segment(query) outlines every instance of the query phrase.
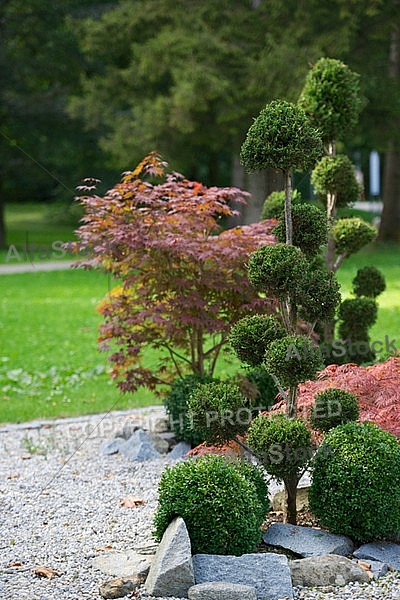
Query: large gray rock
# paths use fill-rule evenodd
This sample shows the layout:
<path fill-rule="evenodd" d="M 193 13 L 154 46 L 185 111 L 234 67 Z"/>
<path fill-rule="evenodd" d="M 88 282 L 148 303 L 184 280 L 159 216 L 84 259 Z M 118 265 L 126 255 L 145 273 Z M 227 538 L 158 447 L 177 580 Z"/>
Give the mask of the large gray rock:
<path fill-rule="evenodd" d="M 310 587 L 336 585 L 345 585 L 350 582 L 358 582 L 365 583 L 369 581 L 369 577 L 366 571 L 354 562 L 347 558 L 333 554 L 322 555 L 303 559 L 291 561 L 290 566 L 292 577 L 292 581 L 294 586 Z"/>
<path fill-rule="evenodd" d="M 154 448 L 150 435 L 141 429 L 136 430 L 128 440 L 120 447 L 119 452 L 131 460 L 141 462 L 158 458 L 162 455 Z"/>
<path fill-rule="evenodd" d="M 256 591 L 254 587 L 245 585 L 226 582 L 207 582 L 209 583 L 198 584 L 190 588 L 188 594 L 189 600 L 257 600 Z"/>
<path fill-rule="evenodd" d="M 347 537 L 343 535 L 336 535 L 328 533 L 320 529 L 309 527 L 278 523 L 272 523 L 263 536 L 263 540 L 266 544 L 289 550 L 294 553 L 304 558 L 313 556 L 317 556 L 326 554 L 347 555 L 352 553 L 353 549 L 353 542 Z"/>
<path fill-rule="evenodd" d="M 159 546 L 157 550 L 146 581 L 145 588 L 150 595 L 162 597 L 168 596 L 183 597 L 187 597 L 188 590 L 195 584 L 191 554 L 191 544 L 186 526 L 182 518 L 179 517 L 172 521 L 166 530 Z"/>
<path fill-rule="evenodd" d="M 112 455 L 118 453 L 125 443 L 125 440 L 119 437 L 104 442 L 100 448 L 101 454 L 106 455 Z"/>
<path fill-rule="evenodd" d="M 361 559 L 370 559 L 385 563 L 394 569 L 400 570 L 400 545 L 389 542 L 373 542 L 362 545 L 354 553 L 354 557 Z"/>
<path fill-rule="evenodd" d="M 253 586 L 256 590 L 257 598 L 268 598 L 268 600 L 280 600 L 284 598 L 293 599 L 293 592 L 290 569 L 286 556 L 273 553 L 259 553 L 257 554 L 247 554 L 239 557 L 214 555 L 198 554 L 193 557 L 193 565 L 196 584 L 220 581 Z"/>
<path fill-rule="evenodd" d="M 92 559 L 92 566 L 100 570 L 107 575 L 124 578 L 136 578 L 144 582 L 152 562 L 154 556 L 140 554 L 134 551 L 123 552 L 117 551 L 109 551 L 99 555 Z"/>
<path fill-rule="evenodd" d="M 168 455 L 168 458 L 175 460 L 182 458 L 184 458 L 189 450 L 190 452 L 191 447 L 187 442 L 181 441 L 174 447 Z"/>

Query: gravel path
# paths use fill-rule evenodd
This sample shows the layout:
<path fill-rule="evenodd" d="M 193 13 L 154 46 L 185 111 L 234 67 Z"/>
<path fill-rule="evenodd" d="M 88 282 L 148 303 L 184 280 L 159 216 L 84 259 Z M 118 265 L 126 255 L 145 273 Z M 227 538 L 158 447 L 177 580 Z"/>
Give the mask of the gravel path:
<path fill-rule="evenodd" d="M 129 462 L 123 455 L 101 456 L 99 447 L 105 439 L 110 439 L 127 419 L 132 419 L 145 426 L 164 413 L 160 407 L 112 414 L 104 418 L 98 415 L 89 418 L 69 419 L 52 425 L 36 423 L 0 429 L 0 600 L 72 600 L 99 599 L 98 586 L 108 577 L 91 566 L 91 558 L 110 549 L 127 550 L 152 540 L 152 520 L 157 502 L 157 485 L 162 471 L 170 461 L 163 458 L 140 464 Z M 378 581 L 365 585 L 354 584 L 341 588 L 331 588 L 324 590 L 296 589 L 295 600 L 346 600 L 400 600 L 400 572 L 393 572 Z M 134 509 L 121 507 L 120 500 L 129 496 L 137 496 L 146 503 Z M 46 567 L 60 573 L 51 579 L 35 576 L 34 569 L 38 567 Z"/>

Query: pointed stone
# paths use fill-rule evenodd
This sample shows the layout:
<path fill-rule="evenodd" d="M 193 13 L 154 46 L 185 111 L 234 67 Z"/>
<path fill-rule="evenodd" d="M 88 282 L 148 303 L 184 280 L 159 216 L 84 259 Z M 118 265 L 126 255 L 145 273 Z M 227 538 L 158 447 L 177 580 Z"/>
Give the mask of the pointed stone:
<path fill-rule="evenodd" d="M 145 584 L 145 589 L 150 595 L 158 597 L 166 597 L 170 596 L 179 597 L 187 597 L 188 591 L 195 583 L 194 579 L 191 552 L 191 547 L 189 535 L 185 524 L 182 518 L 179 517 L 172 521 L 166 530 L 159 546 L 157 550 Z"/>

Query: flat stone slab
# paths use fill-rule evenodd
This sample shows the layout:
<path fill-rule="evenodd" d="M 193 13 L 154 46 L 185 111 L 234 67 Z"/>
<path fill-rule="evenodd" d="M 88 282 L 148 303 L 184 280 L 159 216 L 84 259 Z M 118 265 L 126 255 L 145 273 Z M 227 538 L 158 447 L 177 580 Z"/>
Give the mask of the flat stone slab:
<path fill-rule="evenodd" d="M 293 586 L 310 587 L 337 585 L 345 585 L 351 582 L 356 582 L 365 583 L 369 582 L 369 577 L 367 571 L 351 560 L 345 557 L 332 554 L 317 556 L 291 561 L 290 565 L 292 577 Z"/>
<path fill-rule="evenodd" d="M 352 553 L 354 546 L 352 540 L 346 536 L 331 534 L 317 528 L 278 523 L 272 523 L 263 536 L 263 540 L 266 544 L 288 550 L 304 558 L 329 554 L 333 554 L 345 556 Z"/>
<path fill-rule="evenodd" d="M 280 600 L 285 597 L 289 600 L 293 600 L 293 591 L 290 568 L 287 557 L 281 554 L 269 553 L 259 553 L 255 554 L 246 554 L 239 557 L 235 556 L 229 556 L 198 554 L 193 557 L 193 565 L 196 584 L 220 581 L 255 587 L 257 599 Z"/>
<path fill-rule="evenodd" d="M 209 582 L 195 585 L 191 587 L 188 592 L 188 596 L 189 600 L 256 600 L 257 597 L 255 588 L 251 586 L 226 582 Z"/>
<path fill-rule="evenodd" d="M 361 559 L 373 560 L 385 563 L 394 569 L 400 570 L 400 544 L 396 544 L 391 542 L 372 542 L 363 545 L 354 552 L 354 557 Z"/>
<path fill-rule="evenodd" d="M 140 554 L 134 551 L 123 552 L 119 551 L 109 551 L 99 555 L 92 559 L 92 566 L 100 570 L 107 575 L 123 578 L 129 578 L 135 576 L 144 579 L 148 572 L 154 556 L 144 555 Z"/>

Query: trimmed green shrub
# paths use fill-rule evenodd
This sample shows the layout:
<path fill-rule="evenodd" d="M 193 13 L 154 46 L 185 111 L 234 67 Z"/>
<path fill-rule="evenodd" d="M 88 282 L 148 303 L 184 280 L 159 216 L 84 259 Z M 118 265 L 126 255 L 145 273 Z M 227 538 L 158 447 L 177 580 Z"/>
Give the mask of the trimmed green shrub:
<path fill-rule="evenodd" d="M 189 415 L 193 427 L 207 443 L 225 443 L 234 438 L 237 434 L 242 435 L 247 431 L 252 415 L 250 402 L 242 393 L 238 385 L 227 382 L 214 382 L 199 385 L 191 392 L 188 403 Z"/>
<path fill-rule="evenodd" d="M 262 110 L 249 129 L 241 149 L 241 161 L 245 168 L 250 172 L 262 170 L 270 166 L 288 173 L 292 168 L 306 171 L 313 167 L 315 163 L 323 154 L 323 149 L 320 135 L 318 130 L 310 126 L 307 116 L 299 106 L 282 100 L 275 100 L 268 104 Z"/>
<path fill-rule="evenodd" d="M 385 278 L 377 268 L 373 266 L 367 266 L 358 270 L 356 275 L 352 282 L 355 295 L 359 297 L 362 296 L 373 298 L 375 298 L 383 292 L 386 288 Z"/>
<path fill-rule="evenodd" d="M 315 396 L 314 403 L 310 417 L 310 422 L 313 428 L 321 431 L 326 432 L 335 427 L 351 421 L 356 421 L 359 416 L 359 409 L 357 396 L 345 390 L 337 388 L 329 388 L 320 393 Z"/>
<path fill-rule="evenodd" d="M 327 243 L 328 235 L 328 225 L 326 213 L 313 204 L 307 203 L 292 206 L 293 240 L 293 244 L 299 247 L 305 255 L 310 256 L 317 254 L 321 246 Z M 285 212 L 280 215 L 280 220 L 277 226 L 274 228 L 273 232 L 281 243 L 285 243 L 286 237 Z"/>
<path fill-rule="evenodd" d="M 254 484 L 261 509 L 261 519 L 263 520 L 271 507 L 269 497 L 268 483 L 269 479 L 268 474 L 265 468 L 259 464 L 254 464 L 244 460 L 232 463 L 238 467 L 240 474 L 244 476 L 246 479 Z"/>
<path fill-rule="evenodd" d="M 281 385 L 289 387 L 297 385 L 310 379 L 314 379 L 318 370 L 322 369 L 322 361 L 319 352 L 312 345 L 311 341 L 304 336 L 298 335 L 291 335 L 275 341 L 271 343 L 266 355 L 265 364 L 266 369 L 271 375 L 275 375 L 278 379 Z"/>
<path fill-rule="evenodd" d="M 267 219 L 274 218 L 279 219 L 281 215 L 284 210 L 285 200 L 285 190 L 281 191 L 274 191 L 268 196 L 264 202 L 262 211 L 261 215 L 261 219 Z M 299 203 L 303 202 L 300 192 L 297 190 L 292 190 L 292 196 L 291 200 L 293 206 Z"/>
<path fill-rule="evenodd" d="M 317 195 L 318 199 L 326 205 L 328 194 L 335 194 L 336 198 L 335 206 L 339 207 L 344 206 L 357 200 L 360 194 L 360 187 L 356 178 L 353 164 L 347 156 L 343 155 L 336 155 L 334 156 L 325 156 L 319 161 L 312 172 L 311 181 Z"/>
<path fill-rule="evenodd" d="M 309 269 L 305 272 L 299 286 L 297 297 L 297 301 L 301 306 L 299 311 L 299 315 L 308 322 L 313 323 L 316 321 L 325 321 L 334 317 L 336 309 L 341 300 L 340 287 L 334 273 L 327 271 L 325 267 L 321 268 L 316 268 L 310 265 Z"/>
<path fill-rule="evenodd" d="M 171 468 L 167 467 L 161 477 L 158 490 L 159 495 L 158 506 L 154 519 L 156 539 L 159 541 L 170 522 L 177 516 L 182 517 L 186 524 L 191 542 L 193 554 L 200 553 L 230 555 L 240 555 L 254 552 L 261 540 L 261 526 L 265 515 L 257 494 L 261 489 L 261 484 L 258 479 L 259 488 L 257 493 L 254 473 L 249 477 L 249 467 L 242 470 L 240 465 L 233 465 L 217 455 L 211 455 L 179 463 Z"/>
<path fill-rule="evenodd" d="M 346 535 L 358 542 L 367 542 L 384 538 L 400 531 L 400 445 L 395 437 L 372 423 L 348 423 L 333 429 L 328 433 L 313 459 L 311 465 L 312 483 L 309 493 L 310 509 L 331 532 Z"/>
<path fill-rule="evenodd" d="M 361 298 L 345 299 L 340 305 L 338 313 L 338 318 L 344 322 L 339 325 L 339 335 L 344 339 L 350 338 L 355 340 L 362 339 L 356 334 L 360 330 L 366 330 L 376 322 L 377 316 L 377 304 L 375 300 L 371 298 Z"/>
<path fill-rule="evenodd" d="M 285 335 L 285 330 L 281 323 L 274 317 L 269 315 L 253 315 L 244 317 L 233 326 L 230 333 L 229 341 L 237 356 L 241 361 L 253 367 L 260 366 L 264 359 L 266 351 L 272 341 L 281 338 Z"/>
<path fill-rule="evenodd" d="M 374 240 L 377 236 L 377 232 L 375 228 L 361 219 L 357 218 L 348 218 L 346 219 L 339 219 L 333 227 L 332 231 L 337 253 L 342 254 L 350 255 L 357 252 L 366 245 Z"/>
<path fill-rule="evenodd" d="M 283 480 L 292 474 L 299 475 L 311 457 L 311 433 L 301 419 L 290 419 L 284 414 L 278 413 L 276 414 L 261 414 L 256 417 L 250 426 L 247 439 L 247 444 L 257 455 L 268 473 L 279 480 Z"/>
<path fill-rule="evenodd" d="M 192 428 L 188 415 L 188 400 L 191 392 L 201 383 L 208 383 L 212 381 L 210 377 L 191 374 L 182 378 L 179 378 L 174 381 L 168 394 L 163 401 L 169 420 L 170 425 L 178 441 L 183 440 L 195 447 L 203 441 L 202 435 Z"/>
<path fill-rule="evenodd" d="M 324 142 L 331 142 L 340 138 L 341 134 L 356 123 L 360 112 L 362 99 L 360 94 L 359 75 L 349 69 L 347 65 L 337 59 L 327 58 L 321 58 L 315 64 L 307 75 L 305 84 L 299 99 L 299 104 L 305 111 L 313 126 L 318 127 L 322 134 Z"/>
<path fill-rule="evenodd" d="M 295 291 L 298 282 L 307 268 L 307 262 L 299 248 L 295 246 L 279 243 L 273 246 L 264 246 L 250 254 L 248 266 L 248 276 L 251 283 L 256 290 L 269 294 L 274 295 L 278 298 L 285 298 L 288 293 Z"/>

